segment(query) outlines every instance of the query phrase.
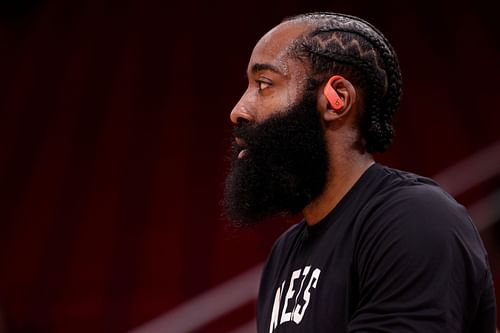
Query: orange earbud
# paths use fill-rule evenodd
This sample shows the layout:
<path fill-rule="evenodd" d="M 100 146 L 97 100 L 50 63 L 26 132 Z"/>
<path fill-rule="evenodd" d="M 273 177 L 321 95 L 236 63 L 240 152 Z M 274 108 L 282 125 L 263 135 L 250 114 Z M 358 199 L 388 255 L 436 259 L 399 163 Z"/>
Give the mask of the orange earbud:
<path fill-rule="evenodd" d="M 342 100 L 337 93 L 333 87 L 333 83 L 335 80 L 342 79 L 342 77 L 337 75 L 333 75 L 328 81 L 323 91 L 332 108 L 337 111 L 343 108 L 344 104 Z"/>

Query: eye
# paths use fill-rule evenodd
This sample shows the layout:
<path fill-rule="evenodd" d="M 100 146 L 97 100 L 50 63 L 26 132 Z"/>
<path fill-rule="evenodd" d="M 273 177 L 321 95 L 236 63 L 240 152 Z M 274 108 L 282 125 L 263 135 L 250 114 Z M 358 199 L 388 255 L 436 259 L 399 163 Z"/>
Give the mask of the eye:
<path fill-rule="evenodd" d="M 260 80 L 256 80 L 257 86 L 258 86 L 258 90 L 261 91 L 271 86 L 271 83 L 266 81 Z"/>

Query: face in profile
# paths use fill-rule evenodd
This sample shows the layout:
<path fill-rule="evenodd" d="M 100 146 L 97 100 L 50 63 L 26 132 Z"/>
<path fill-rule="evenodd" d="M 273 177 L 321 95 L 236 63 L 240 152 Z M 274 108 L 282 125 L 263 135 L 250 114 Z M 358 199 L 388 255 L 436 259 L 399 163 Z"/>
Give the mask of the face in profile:
<path fill-rule="evenodd" d="M 325 185 L 328 163 L 324 133 L 316 99 L 316 87 L 311 87 L 306 77 L 306 64 L 293 58 L 287 53 L 290 43 L 303 33 L 307 27 L 302 24 L 285 23 L 272 30 L 259 41 L 254 49 L 247 69 L 248 87 L 231 114 L 231 119 L 235 125 L 231 167 L 225 182 L 224 209 L 227 217 L 233 221 L 248 225 L 277 214 L 294 214 L 299 212 L 310 202 L 321 193 Z"/>

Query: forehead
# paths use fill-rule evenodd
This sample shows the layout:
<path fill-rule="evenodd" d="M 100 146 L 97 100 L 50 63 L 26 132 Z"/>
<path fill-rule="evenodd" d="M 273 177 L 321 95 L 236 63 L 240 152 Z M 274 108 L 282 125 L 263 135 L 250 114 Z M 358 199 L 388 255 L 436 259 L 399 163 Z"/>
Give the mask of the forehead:
<path fill-rule="evenodd" d="M 285 22 L 277 26 L 264 35 L 257 43 L 252 53 L 248 68 L 249 72 L 253 68 L 255 64 L 269 64 L 276 67 L 287 77 L 290 73 L 290 66 L 293 61 L 290 57 L 289 52 L 293 42 L 303 34 L 307 30 L 308 26 L 306 23 L 290 21 L 291 22 Z"/>

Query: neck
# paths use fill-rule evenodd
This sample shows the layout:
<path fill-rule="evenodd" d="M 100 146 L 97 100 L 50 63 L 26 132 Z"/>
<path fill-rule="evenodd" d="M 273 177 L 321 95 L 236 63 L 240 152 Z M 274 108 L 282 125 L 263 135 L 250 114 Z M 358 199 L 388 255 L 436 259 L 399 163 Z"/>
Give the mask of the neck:
<path fill-rule="evenodd" d="M 329 154 L 335 157 L 330 160 L 331 166 L 327 178 L 327 182 L 325 189 L 319 197 L 314 200 L 303 209 L 303 214 L 308 225 L 314 225 L 323 219 L 328 213 L 334 209 L 341 200 L 359 179 L 362 175 L 374 162 L 372 155 L 367 153 L 363 154 L 350 152 L 349 154 Z"/>

